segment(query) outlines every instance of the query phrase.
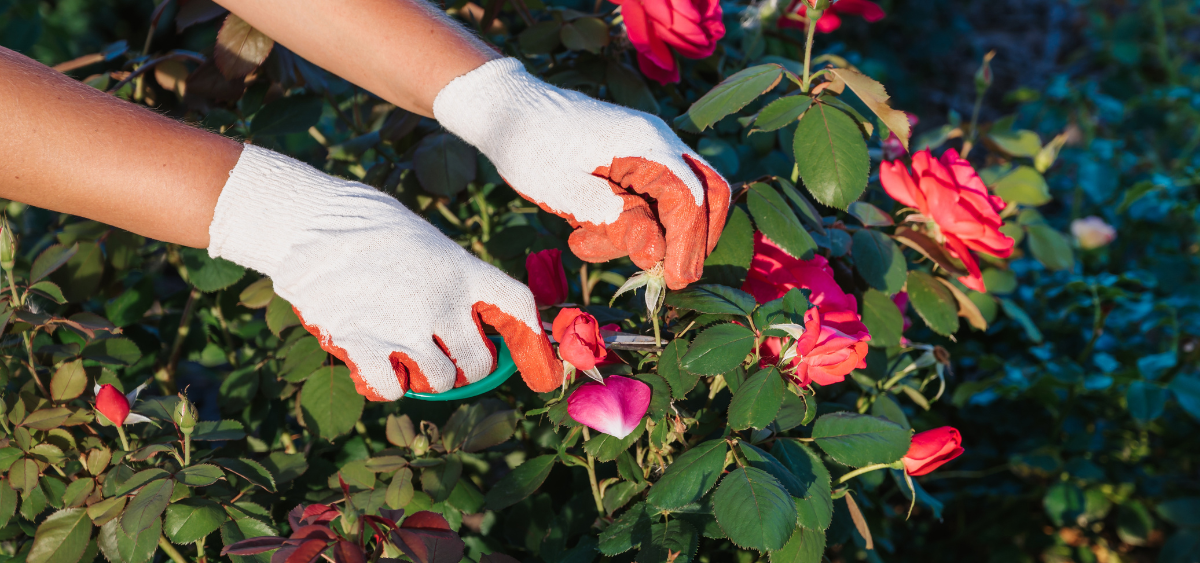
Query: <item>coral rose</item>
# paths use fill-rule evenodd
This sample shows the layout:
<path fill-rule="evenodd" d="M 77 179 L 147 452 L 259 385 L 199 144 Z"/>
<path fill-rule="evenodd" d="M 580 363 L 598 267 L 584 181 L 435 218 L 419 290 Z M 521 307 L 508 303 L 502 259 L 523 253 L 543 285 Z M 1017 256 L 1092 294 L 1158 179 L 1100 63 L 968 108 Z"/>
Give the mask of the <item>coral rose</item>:
<path fill-rule="evenodd" d="M 901 162 L 882 162 L 879 176 L 886 192 L 903 205 L 917 209 L 927 221 L 936 225 L 935 239 L 943 241 L 950 254 L 963 262 L 969 274 L 958 279 L 966 286 L 980 292 L 986 291 L 979 266 L 971 250 L 1002 258 L 1010 257 L 1015 241 L 998 230 L 1004 224 L 998 214 L 1006 205 L 1002 198 L 990 194 L 970 163 L 960 157 L 955 149 L 946 150 L 937 160 L 927 148 L 913 154 L 911 171 Z"/>
<path fill-rule="evenodd" d="M 526 261 L 526 268 L 528 275 L 528 286 L 533 294 L 536 303 L 539 307 L 550 306 L 563 302 L 567 299 L 568 289 L 566 277 L 561 260 L 561 251 L 557 249 L 550 249 L 528 254 Z"/>
<path fill-rule="evenodd" d="M 855 312 L 835 311 L 828 316 L 823 315 L 818 307 L 808 309 L 805 315 L 805 332 L 796 342 L 793 352 L 794 357 L 789 364 L 795 371 L 789 376 L 799 385 L 803 386 L 813 382 L 823 385 L 829 385 L 843 381 L 846 374 L 865 365 L 869 336 L 864 331 L 860 334 L 846 334 L 837 327 L 858 323 Z M 764 364 L 776 364 L 782 359 L 782 338 L 768 336 L 759 351 Z"/>
<path fill-rule="evenodd" d="M 841 15 L 850 15 L 861 16 L 868 22 L 876 22 L 883 18 L 886 14 L 880 6 L 868 0 L 838 0 L 823 12 L 816 25 L 816 30 L 822 33 L 829 33 L 839 28 L 842 22 Z M 778 27 L 804 29 L 806 24 L 800 20 L 788 18 L 787 14 L 794 14 L 801 17 L 806 15 L 808 7 L 804 0 L 792 0 L 778 22 Z"/>
<path fill-rule="evenodd" d="M 960 433 L 953 427 L 946 426 L 919 433 L 913 436 L 909 450 L 901 460 L 905 470 L 910 476 L 918 476 L 928 474 L 942 465 L 960 456 L 964 451 Z"/>
<path fill-rule="evenodd" d="M 559 355 L 577 369 L 585 371 L 593 369 L 599 361 L 607 356 L 603 339 L 600 335 L 598 321 L 591 315 L 576 308 L 563 308 L 552 324 L 552 333 L 559 346 Z"/>
<path fill-rule="evenodd" d="M 636 49 L 639 67 L 646 76 L 662 84 L 678 82 L 680 78 L 679 70 L 673 51 L 687 58 L 696 59 L 708 57 L 714 52 L 717 42 L 725 33 L 720 3 L 716 0 L 612 0 L 622 6 L 621 11 L 629 39 Z"/>
<path fill-rule="evenodd" d="M 652 393 L 650 388 L 643 382 L 616 375 L 604 379 L 604 384 L 590 381 L 576 389 L 568 399 L 568 414 L 576 421 L 594 430 L 623 439 L 636 429 L 648 408 Z"/>

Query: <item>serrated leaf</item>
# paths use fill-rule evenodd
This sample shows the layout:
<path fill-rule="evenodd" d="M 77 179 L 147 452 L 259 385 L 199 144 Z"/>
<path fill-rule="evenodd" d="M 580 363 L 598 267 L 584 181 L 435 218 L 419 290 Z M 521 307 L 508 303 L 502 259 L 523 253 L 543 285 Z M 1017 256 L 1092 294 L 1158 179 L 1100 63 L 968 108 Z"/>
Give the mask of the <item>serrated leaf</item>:
<path fill-rule="evenodd" d="M 713 511 L 718 523 L 729 539 L 739 546 L 764 551 L 779 549 L 786 543 L 795 526 L 797 515 L 794 502 L 780 483 L 768 473 L 754 467 L 741 467 L 727 474 L 713 495 Z"/>
<path fill-rule="evenodd" d="M 866 187 L 870 164 L 866 145 L 857 122 L 847 114 L 824 103 L 817 103 L 805 113 L 796 130 L 793 149 L 799 173 L 809 191 L 820 202 L 831 207 L 845 209 L 862 194 Z"/>
<path fill-rule="evenodd" d="M 267 310 L 265 316 L 265 320 L 269 329 L 274 335 L 278 337 L 284 329 L 294 326 L 300 325 L 300 320 L 291 304 L 281 297 L 276 295 L 267 306 Z"/>
<path fill-rule="evenodd" d="M 950 259 L 943 249 L 941 245 L 924 234 L 905 227 L 898 227 L 894 233 L 893 238 L 898 242 L 916 250 L 953 276 L 963 276 L 967 274 L 966 270 Z"/>
<path fill-rule="evenodd" d="M 717 439 L 698 444 L 676 458 L 667 468 L 660 479 L 652 486 L 646 501 L 662 509 L 675 509 L 698 500 L 712 488 L 720 478 L 726 464 L 727 443 L 723 440 Z"/>
<path fill-rule="evenodd" d="M 552 454 L 537 457 L 527 460 L 499 481 L 485 496 L 485 508 L 489 510 L 501 510 L 519 502 L 530 495 L 540 487 L 547 477 L 552 469 L 557 456 Z"/>
<path fill-rule="evenodd" d="M 805 445 L 793 440 L 782 439 L 775 442 L 771 451 L 772 455 L 792 473 L 804 487 L 805 492 L 802 496 L 802 502 L 797 502 L 798 521 L 801 526 L 811 529 L 826 530 L 832 521 L 833 509 L 831 494 L 831 476 L 818 455 Z"/>
<path fill-rule="evenodd" d="M 363 396 L 358 394 L 349 375 L 349 369 L 344 366 L 337 366 L 327 370 L 323 369 L 315 371 L 304 384 L 301 392 L 300 403 L 309 430 L 327 440 L 331 440 L 350 431 L 361 416 L 365 400 Z"/>
<path fill-rule="evenodd" d="M 781 549 L 773 551 L 769 554 L 770 563 L 821 563 L 826 541 L 825 532 L 802 527 L 798 527 L 786 543 Z"/>
<path fill-rule="evenodd" d="M 449 455 L 443 458 L 445 462 L 439 465 L 422 469 L 421 477 L 422 490 L 428 494 L 435 503 L 444 501 L 450 496 L 461 476 L 462 470 L 462 463 L 457 455 Z"/>
<path fill-rule="evenodd" d="M 124 533 L 130 537 L 134 537 L 152 526 L 159 518 L 169 503 L 176 481 L 169 478 L 152 481 L 143 486 L 127 505 L 119 520 Z"/>
<path fill-rule="evenodd" d="M 201 421 L 196 423 L 191 440 L 196 441 L 209 441 L 240 440 L 245 438 L 246 434 L 243 426 L 240 422 L 233 420 L 223 420 L 219 421 Z"/>
<path fill-rule="evenodd" d="M 867 328 L 871 336 L 870 346 L 885 347 L 899 346 L 903 330 L 903 316 L 891 298 L 885 294 L 874 289 L 869 289 L 863 295 L 863 308 L 862 321 Z"/>
<path fill-rule="evenodd" d="M 740 315 L 748 315 L 756 306 L 753 296 L 740 290 L 721 285 L 704 284 L 694 285 L 682 290 L 669 292 L 664 303 L 673 307 L 706 313 Z"/>
<path fill-rule="evenodd" d="M 909 432 L 899 425 L 888 420 L 871 416 L 844 412 L 836 412 L 819 417 L 813 427 L 812 436 L 818 446 L 837 462 L 854 467 L 862 467 L 873 464 L 892 463 L 902 458 L 908 451 L 910 444 Z"/>
<path fill-rule="evenodd" d="M 619 438 L 606 434 L 601 434 L 594 436 L 584 444 L 585 451 L 593 455 L 597 461 L 604 462 L 615 460 L 621 453 L 629 449 L 642 435 L 645 431 L 647 418 L 643 418 L 632 432 L 624 438 Z M 654 402 L 652 393 L 652 406 Z"/>
<path fill-rule="evenodd" d="M 46 280 L 42 280 L 28 287 L 31 291 L 35 291 L 49 297 L 57 303 L 64 304 L 67 300 L 59 286 L 53 282 Z"/>
<path fill-rule="evenodd" d="M 219 467 L 209 464 L 200 464 L 184 468 L 174 474 L 174 478 L 185 485 L 193 487 L 200 487 L 209 485 L 219 480 L 224 479 L 225 475 Z"/>
<path fill-rule="evenodd" d="M 1032 167 L 1022 164 L 990 185 L 994 193 L 1008 203 L 1017 203 L 1027 205 L 1039 206 L 1050 202 L 1052 198 L 1044 176 Z"/>
<path fill-rule="evenodd" d="M 855 266 L 865 281 L 875 289 L 891 294 L 898 293 L 903 287 L 906 280 L 907 266 L 903 253 L 891 238 L 881 232 L 870 229 L 862 229 L 854 233 L 852 240 L 853 255 L 855 262 Z"/>
<path fill-rule="evenodd" d="M 824 226 L 822 217 L 812 202 L 805 196 L 788 180 L 781 178 L 776 178 L 776 182 L 781 188 L 784 194 L 799 211 L 798 217 L 810 228 L 823 236 L 829 236 Z"/>
<path fill-rule="evenodd" d="M 226 79 L 232 81 L 241 79 L 257 69 L 267 58 L 274 45 L 273 40 L 251 26 L 235 14 L 230 13 L 218 32 L 214 52 L 214 57 L 217 67 Z"/>
<path fill-rule="evenodd" d="M 968 323 L 974 328 L 983 331 L 987 329 L 988 324 L 978 307 L 966 294 L 950 281 L 939 277 L 935 278 L 946 287 L 952 294 L 958 305 L 958 315 L 968 320 Z"/>
<path fill-rule="evenodd" d="M 774 88 L 782 78 L 784 68 L 777 64 L 766 64 L 748 68 L 728 77 L 690 106 L 687 112 L 675 121 L 676 127 L 693 128 L 698 131 L 702 131 L 728 115 L 739 111 L 755 99 Z"/>
<path fill-rule="evenodd" d="M 188 498 L 170 505 L 166 510 L 163 526 L 163 534 L 173 543 L 182 545 L 193 543 L 207 536 L 218 529 L 227 518 L 225 511 L 214 501 L 202 498 Z"/>
<path fill-rule="evenodd" d="M 695 386 L 699 379 L 698 375 L 685 370 L 681 366 L 681 362 L 688 349 L 688 341 L 683 338 L 675 338 L 664 348 L 657 365 L 657 373 L 666 380 L 671 389 L 672 397 L 677 400 L 682 400 Z"/>
<path fill-rule="evenodd" d="M 317 124 L 324 109 L 325 101 L 316 95 L 294 95 L 275 100 L 262 108 L 253 118 L 250 125 L 250 133 L 254 136 L 280 135 L 304 133 Z"/>
<path fill-rule="evenodd" d="M 471 426 L 463 443 L 463 450 L 470 453 L 484 450 L 488 448 L 502 444 L 513 436 L 520 414 L 515 410 L 505 410 L 490 414 L 480 422 Z"/>
<path fill-rule="evenodd" d="M 613 556 L 637 547 L 643 543 L 647 537 L 652 523 L 651 516 L 646 503 L 638 503 L 625 512 L 608 527 L 600 533 L 598 549 L 602 553 L 609 556 Z"/>
<path fill-rule="evenodd" d="M 646 538 L 642 543 L 642 547 L 635 559 L 636 563 L 659 563 L 665 561 L 672 560 L 676 563 L 690 563 L 695 557 L 699 538 L 698 534 L 692 526 L 680 519 L 674 519 L 664 522 L 657 522 L 651 525 Z M 673 559 L 669 554 L 675 554 Z"/>
<path fill-rule="evenodd" d="M 763 234 L 791 256 L 804 260 L 810 259 L 817 246 L 811 235 L 804 229 L 799 220 L 788 205 L 775 189 L 762 182 L 749 186 L 748 205 L 756 226 Z"/>
<path fill-rule="evenodd" d="M 427 192 L 444 197 L 452 197 L 466 188 L 469 182 L 476 178 L 476 150 L 456 136 L 450 133 L 439 133 L 424 137 L 419 143 L 413 156 L 413 165 L 420 184 Z"/>
<path fill-rule="evenodd" d="M 150 522 L 150 526 L 138 534 L 131 536 L 126 534 L 120 523 L 120 519 L 113 518 L 102 526 L 97 539 L 99 549 L 110 562 L 133 563 L 147 563 L 157 551 L 158 540 L 161 534 L 162 524 L 161 519 L 157 518 Z"/>
<path fill-rule="evenodd" d="M 907 282 L 907 289 L 911 304 L 918 314 L 933 331 L 944 336 L 949 336 L 958 330 L 958 310 L 957 303 L 951 291 L 927 273 L 915 270 L 908 273 Z"/>
<path fill-rule="evenodd" d="M 735 206 L 732 210 L 716 247 L 704 262 L 704 280 L 738 288 L 744 281 L 753 256 L 753 227 L 745 211 Z"/>
<path fill-rule="evenodd" d="M 792 95 L 775 100 L 762 109 L 754 120 L 754 128 L 750 133 L 775 131 L 793 123 L 809 108 L 813 100 L 809 95 Z"/>
<path fill-rule="evenodd" d="M 29 283 L 35 283 L 49 275 L 67 263 L 79 251 L 79 243 L 70 246 L 58 245 L 51 245 L 41 252 L 34 260 L 29 273 Z"/>
<path fill-rule="evenodd" d="M 79 397 L 87 387 L 87 376 L 84 369 L 82 359 L 61 364 L 51 379 L 50 387 L 51 397 L 55 402 L 65 402 Z"/>
<path fill-rule="evenodd" d="M 773 365 L 757 372 L 740 385 L 733 397 L 729 407 L 728 425 L 737 431 L 751 428 L 763 429 L 773 421 L 780 408 L 786 388 L 781 374 Z"/>
<path fill-rule="evenodd" d="M 133 341 L 123 337 L 111 337 L 92 341 L 80 354 L 84 359 L 93 360 L 104 364 L 117 365 L 130 365 L 136 363 L 142 356 L 141 352 Z"/>
<path fill-rule="evenodd" d="M 895 134 L 907 151 L 909 146 L 910 130 L 910 123 L 907 116 L 904 112 L 891 108 L 888 104 L 889 96 L 882 84 L 867 76 L 855 70 L 848 68 L 831 68 L 830 72 L 851 89 L 866 106 L 879 117 L 882 122 Z"/>
<path fill-rule="evenodd" d="M 263 277 L 246 287 L 239 295 L 239 304 L 250 309 L 261 309 L 267 307 L 271 301 L 275 296 L 273 289 L 273 283 L 271 279 L 267 277 Z"/>
<path fill-rule="evenodd" d="M 68 508 L 55 512 L 39 525 L 31 548 L 26 559 L 29 563 L 77 563 L 87 548 L 91 537 L 92 524 L 84 508 Z"/>
<path fill-rule="evenodd" d="M 1074 264 L 1073 252 L 1067 237 L 1047 225 L 1041 224 L 1033 224 L 1025 227 L 1028 237 L 1030 249 L 1035 258 L 1049 270 L 1069 270 L 1073 268 Z"/>
<path fill-rule="evenodd" d="M 189 283 L 198 290 L 205 292 L 214 292 L 227 288 L 241 279 L 245 273 L 245 268 L 222 258 L 212 258 L 205 249 L 181 248 L 180 252 L 187 270 Z"/>
<path fill-rule="evenodd" d="M 729 323 L 714 325 L 700 333 L 695 339 L 681 362 L 681 367 L 693 373 L 704 375 L 721 375 L 739 366 L 753 348 L 755 337 L 753 332 L 746 327 Z"/>
<path fill-rule="evenodd" d="M 231 458 L 213 458 L 212 462 L 224 470 L 235 474 L 250 483 L 270 492 L 275 492 L 275 479 L 268 470 L 256 461 L 246 458 L 235 459 Z"/>

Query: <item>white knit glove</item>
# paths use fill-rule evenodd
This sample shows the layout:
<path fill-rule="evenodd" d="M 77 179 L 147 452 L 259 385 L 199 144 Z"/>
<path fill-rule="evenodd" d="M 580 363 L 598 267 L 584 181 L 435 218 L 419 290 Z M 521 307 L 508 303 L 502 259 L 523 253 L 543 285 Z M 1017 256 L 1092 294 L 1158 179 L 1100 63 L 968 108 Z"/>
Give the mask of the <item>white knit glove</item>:
<path fill-rule="evenodd" d="M 373 400 L 398 400 L 409 388 L 419 392 L 440 392 L 481 379 L 494 369 L 497 354 L 482 331 L 480 321 L 495 327 L 505 339 L 528 386 L 541 393 L 559 387 L 564 373 L 541 327 L 530 289 L 475 257 L 391 197 L 361 183 L 336 179 L 292 158 L 247 144 L 218 201 L 210 231 L 209 254 L 259 271 L 273 278 L 275 291 L 294 306 L 306 328 L 319 338 L 323 348 L 348 364 L 358 392 Z"/>
<path fill-rule="evenodd" d="M 714 248 L 726 219 L 730 196 L 728 183 L 673 133 L 664 121 L 655 116 L 589 98 L 580 93 L 551 86 L 530 75 L 516 58 L 493 60 L 450 82 L 434 100 L 434 115 L 445 128 L 481 150 L 516 191 L 549 212 L 564 217 L 577 229 L 570 237 L 570 247 L 577 256 L 589 262 L 602 262 L 627 255 L 640 267 L 647 270 L 664 260 L 667 286 L 677 290 L 700 278 L 705 257 Z"/>

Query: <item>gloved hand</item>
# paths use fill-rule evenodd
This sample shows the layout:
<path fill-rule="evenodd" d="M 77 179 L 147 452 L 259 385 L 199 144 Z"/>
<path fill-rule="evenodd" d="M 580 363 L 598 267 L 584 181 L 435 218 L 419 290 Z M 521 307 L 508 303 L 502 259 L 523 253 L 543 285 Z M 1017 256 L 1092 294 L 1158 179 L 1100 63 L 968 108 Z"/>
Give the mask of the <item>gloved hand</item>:
<path fill-rule="evenodd" d="M 482 379 L 495 368 L 496 352 L 482 331 L 481 322 L 494 326 L 504 338 L 528 387 L 542 393 L 559 387 L 564 373 L 543 331 L 530 289 L 475 257 L 391 197 L 363 184 L 334 178 L 294 159 L 247 144 L 218 200 L 210 230 L 209 254 L 259 271 L 273 278 L 275 292 L 292 303 L 306 328 L 321 340 L 321 347 L 348 364 L 358 392 L 372 400 L 396 400 L 410 389 L 420 392 L 440 392 Z"/>
<path fill-rule="evenodd" d="M 434 115 L 445 128 L 481 150 L 516 191 L 545 210 L 565 218 L 576 228 L 569 241 L 572 251 L 584 261 L 601 262 L 628 255 L 637 266 L 648 270 L 664 259 L 667 286 L 677 290 L 701 278 L 703 262 L 717 242 L 726 219 L 730 196 L 728 183 L 673 133 L 664 121 L 655 116 L 589 98 L 580 93 L 551 86 L 530 75 L 516 58 L 496 59 L 448 83 L 434 101 Z"/>

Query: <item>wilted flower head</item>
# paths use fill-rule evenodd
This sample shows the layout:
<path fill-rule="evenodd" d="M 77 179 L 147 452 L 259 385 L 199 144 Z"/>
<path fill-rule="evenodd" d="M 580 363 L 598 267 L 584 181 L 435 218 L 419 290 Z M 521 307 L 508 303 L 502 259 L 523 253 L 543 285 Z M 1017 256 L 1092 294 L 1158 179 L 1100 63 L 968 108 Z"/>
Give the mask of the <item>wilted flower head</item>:
<path fill-rule="evenodd" d="M 1116 237 L 1116 230 L 1101 218 L 1096 216 L 1091 216 L 1081 219 L 1075 219 L 1071 224 L 1071 232 L 1082 249 L 1093 249 L 1105 246 L 1112 242 Z"/>
<path fill-rule="evenodd" d="M 643 382 L 617 375 L 613 375 L 606 378 L 603 383 L 590 381 L 577 388 L 568 399 L 568 414 L 577 422 L 595 430 L 619 438 L 624 438 L 636 429 L 647 410 L 651 397 L 651 389 Z"/>

